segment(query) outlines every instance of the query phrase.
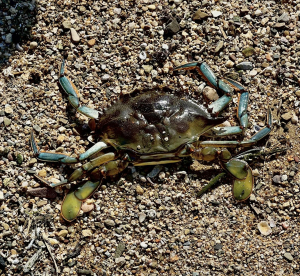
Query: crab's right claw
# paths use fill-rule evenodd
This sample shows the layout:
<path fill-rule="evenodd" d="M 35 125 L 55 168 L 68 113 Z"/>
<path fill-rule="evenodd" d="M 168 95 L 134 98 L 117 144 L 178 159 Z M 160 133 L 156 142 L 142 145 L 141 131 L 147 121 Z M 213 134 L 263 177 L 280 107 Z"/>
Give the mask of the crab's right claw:
<path fill-rule="evenodd" d="M 63 203 L 61 207 L 61 214 L 65 220 L 66 220 L 70 222 L 74 220 L 78 215 L 81 208 L 82 202 L 89 198 L 91 196 L 92 196 L 99 186 L 101 182 L 99 181 L 96 182 L 88 181 L 81 186 L 76 189 L 71 191 L 65 196 Z"/>
<path fill-rule="evenodd" d="M 254 184 L 254 181 L 252 171 L 250 167 L 248 169 L 248 173 L 245 179 L 242 180 L 238 179 L 234 179 L 233 184 L 233 195 L 235 199 L 239 201 L 243 201 L 247 200 L 250 196 L 252 192 Z"/>

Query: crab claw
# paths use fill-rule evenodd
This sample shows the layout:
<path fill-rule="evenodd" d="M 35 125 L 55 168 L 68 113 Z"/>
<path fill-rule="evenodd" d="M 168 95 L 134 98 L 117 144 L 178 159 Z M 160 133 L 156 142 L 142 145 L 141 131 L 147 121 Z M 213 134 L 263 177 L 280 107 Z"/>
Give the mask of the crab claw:
<path fill-rule="evenodd" d="M 70 222 L 74 220 L 78 215 L 81 208 L 82 202 L 74 195 L 75 191 L 70 191 L 65 197 L 63 203 L 61 207 L 61 214 L 64 219 Z"/>
<path fill-rule="evenodd" d="M 243 201 L 247 200 L 250 196 L 252 192 L 254 183 L 252 171 L 250 167 L 249 167 L 247 171 L 248 173 L 245 179 L 242 180 L 238 179 L 234 179 L 233 184 L 233 195 L 235 199 L 239 201 Z"/>

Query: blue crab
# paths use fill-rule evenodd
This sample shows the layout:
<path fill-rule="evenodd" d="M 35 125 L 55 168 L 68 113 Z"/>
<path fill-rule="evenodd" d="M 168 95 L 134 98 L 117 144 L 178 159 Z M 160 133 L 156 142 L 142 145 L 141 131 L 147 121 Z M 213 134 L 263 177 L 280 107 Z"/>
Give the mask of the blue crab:
<path fill-rule="evenodd" d="M 50 184 L 51 188 L 81 179 L 87 179 L 84 184 L 71 190 L 66 194 L 61 209 L 61 214 L 65 220 L 71 221 L 76 218 L 81 208 L 82 202 L 91 196 L 97 189 L 103 177 L 115 175 L 122 171 L 130 164 L 137 166 L 144 166 L 179 162 L 185 157 L 189 156 L 198 160 L 211 161 L 217 161 L 227 173 L 233 176 L 233 197 L 239 201 L 244 201 L 251 195 L 253 184 L 252 170 L 242 156 L 232 157 L 226 147 L 249 147 L 254 145 L 271 131 L 272 121 L 271 111 L 268 110 L 266 126 L 248 140 L 242 141 L 199 141 L 200 136 L 209 133 L 217 137 L 222 137 L 226 135 L 243 134 L 248 124 L 247 110 L 249 94 L 242 85 L 232 79 L 218 79 L 205 62 L 200 63 L 196 62 L 186 64 L 175 68 L 174 70 L 187 70 L 196 69 L 209 86 L 213 87 L 223 94 L 219 99 L 209 104 L 207 108 L 187 99 L 182 99 L 174 95 L 155 91 L 120 100 L 101 115 L 98 111 L 89 108 L 80 104 L 78 91 L 74 85 L 65 75 L 65 61 L 63 60 L 60 71 L 59 83 L 68 96 L 68 100 L 76 110 L 90 118 L 89 125 L 96 138 L 96 143 L 89 149 L 75 158 L 64 154 L 39 151 L 33 132 L 31 136 L 31 143 L 35 156 L 40 160 L 48 162 L 59 162 L 65 164 L 86 162 L 71 174 L 67 180 L 57 184 Z M 228 118 L 219 115 L 232 99 L 234 91 L 239 93 L 239 100 L 237 116 L 241 125 L 228 127 L 217 127 Z M 215 183 L 224 173 L 211 181 Z"/>

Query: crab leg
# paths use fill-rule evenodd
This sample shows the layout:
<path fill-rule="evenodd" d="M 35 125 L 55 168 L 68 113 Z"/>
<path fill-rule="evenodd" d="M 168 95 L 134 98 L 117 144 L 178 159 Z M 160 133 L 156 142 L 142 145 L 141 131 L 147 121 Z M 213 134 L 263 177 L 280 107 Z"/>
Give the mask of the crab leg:
<path fill-rule="evenodd" d="M 92 109 L 85 106 L 81 106 L 79 102 L 79 94 L 77 89 L 73 83 L 72 84 L 71 80 L 64 75 L 65 71 L 65 60 L 63 60 L 61 65 L 59 82 L 64 91 L 67 93 L 69 102 L 70 102 L 73 107 L 79 112 L 88 117 L 95 119 L 97 119 L 99 115 L 97 110 Z"/>
<path fill-rule="evenodd" d="M 77 163 L 86 159 L 100 152 L 104 149 L 108 147 L 108 145 L 102 141 L 98 142 L 85 152 L 81 154 L 77 157 L 71 157 L 66 154 L 54 153 L 42 151 L 40 151 L 35 139 L 34 134 L 32 131 L 31 134 L 30 139 L 31 145 L 35 155 L 39 160 L 47 162 L 60 162 L 64 164 L 68 164 Z"/>
<path fill-rule="evenodd" d="M 267 118 L 267 125 L 259 131 L 253 136 L 248 140 L 239 142 L 237 141 L 204 141 L 199 143 L 200 148 L 201 147 L 211 146 L 220 147 L 240 147 L 238 146 L 248 147 L 253 145 L 266 136 L 270 133 L 272 126 L 272 116 L 270 108 L 268 111 Z"/>
<path fill-rule="evenodd" d="M 219 128 L 215 130 L 217 136 L 221 136 L 231 134 L 238 134 L 242 133 L 244 128 L 248 127 L 248 118 L 247 111 L 249 96 L 249 92 L 246 92 L 244 87 L 239 83 L 233 80 L 228 78 L 222 79 L 217 78 L 209 66 L 204 62 L 201 63 L 195 62 L 177 66 L 174 70 L 189 70 L 196 69 L 197 71 L 208 84 L 210 86 L 223 93 L 223 96 L 217 100 L 211 103 L 208 107 L 212 114 L 216 116 L 231 102 L 232 98 L 233 91 L 241 93 L 239 97 L 239 105 L 238 109 L 237 116 L 240 122 L 240 128 L 236 127 L 228 128 Z"/>

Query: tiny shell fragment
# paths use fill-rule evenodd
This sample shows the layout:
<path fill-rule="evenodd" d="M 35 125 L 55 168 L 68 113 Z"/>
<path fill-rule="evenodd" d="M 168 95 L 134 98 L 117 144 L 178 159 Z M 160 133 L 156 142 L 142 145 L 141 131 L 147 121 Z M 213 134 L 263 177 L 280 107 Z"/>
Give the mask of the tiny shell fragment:
<path fill-rule="evenodd" d="M 258 228 L 261 234 L 263 235 L 267 235 L 271 234 L 272 230 L 268 223 L 269 222 L 264 221 L 260 221 L 262 222 L 258 223 Z"/>

